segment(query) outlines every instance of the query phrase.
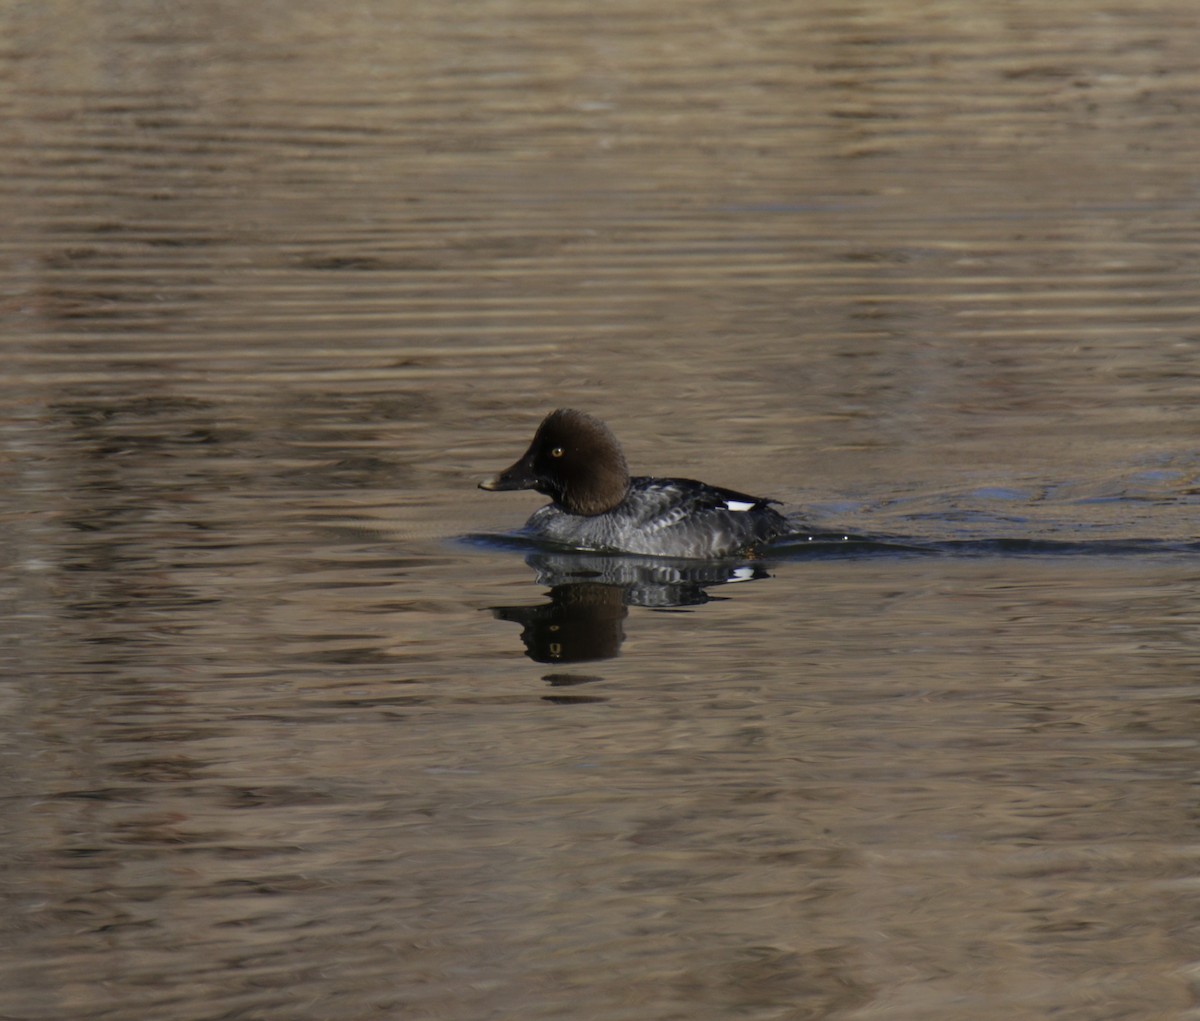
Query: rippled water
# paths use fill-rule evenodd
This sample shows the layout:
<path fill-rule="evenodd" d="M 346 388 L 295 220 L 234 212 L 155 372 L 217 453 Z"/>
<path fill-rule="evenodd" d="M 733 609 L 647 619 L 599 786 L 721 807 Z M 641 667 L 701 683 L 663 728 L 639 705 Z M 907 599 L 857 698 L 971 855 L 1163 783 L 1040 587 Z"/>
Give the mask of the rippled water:
<path fill-rule="evenodd" d="M 1200 650 L 1197 20 L 1191 2 L 682 3 L 154 3 L 0 4 L 0 331 L 1 715 L 0 1016 L 25 1020 L 242 1018 L 947 1019 L 1193 1017 L 1200 978 L 1196 793 Z M 558 554 L 508 538 L 541 498 L 474 488 L 519 453 L 543 413 L 577 405 L 611 422 L 637 472 L 690 476 L 781 499 L 808 527 L 759 562 L 706 565 Z"/>

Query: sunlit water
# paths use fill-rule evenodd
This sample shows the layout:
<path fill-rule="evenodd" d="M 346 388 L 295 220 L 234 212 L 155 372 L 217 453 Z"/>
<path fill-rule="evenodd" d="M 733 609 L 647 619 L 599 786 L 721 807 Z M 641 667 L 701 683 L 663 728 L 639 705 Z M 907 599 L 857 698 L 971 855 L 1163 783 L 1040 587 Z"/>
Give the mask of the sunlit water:
<path fill-rule="evenodd" d="M 0 5 L 0 322 L 1 719 L 0 1017 L 35 1021 L 201 1019 L 969 1019 L 1194 1017 L 1200 972 L 1196 783 L 1200 768 L 1200 488 L 1196 14 L 1191 3 L 700 3 L 148 3 Z M 637 472 L 694 477 L 783 500 L 799 530 L 758 561 L 699 564 L 556 553 L 510 537 L 542 498 L 474 488 L 523 449 L 540 416 L 565 404 L 609 420 Z"/>

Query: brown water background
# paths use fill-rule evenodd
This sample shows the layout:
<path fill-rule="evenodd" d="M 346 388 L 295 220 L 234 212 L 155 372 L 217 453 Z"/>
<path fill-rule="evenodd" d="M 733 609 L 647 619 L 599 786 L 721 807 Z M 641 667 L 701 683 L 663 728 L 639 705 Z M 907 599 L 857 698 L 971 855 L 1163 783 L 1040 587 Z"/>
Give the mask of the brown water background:
<path fill-rule="evenodd" d="M 1196 545 L 1200 507 L 1200 15 L 1193 0 L 706 2 L 150 2 L 0 2 L 0 1018 L 32 1021 L 278 1019 L 945 1020 L 1200 1018 L 1200 562 Z M 579 406 L 611 422 L 637 472 L 690 476 L 782 499 L 818 532 L 901 537 L 932 552 L 798 543 L 732 586 L 613 563 L 562 564 L 480 536 L 515 529 L 541 498 L 476 491 L 478 479 L 512 461 L 548 408 Z"/>

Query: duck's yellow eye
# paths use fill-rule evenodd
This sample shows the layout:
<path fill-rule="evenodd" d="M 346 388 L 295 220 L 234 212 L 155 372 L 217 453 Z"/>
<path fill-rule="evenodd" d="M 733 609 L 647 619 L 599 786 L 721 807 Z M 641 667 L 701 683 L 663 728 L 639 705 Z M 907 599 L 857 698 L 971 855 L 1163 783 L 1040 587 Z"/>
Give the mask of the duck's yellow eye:
<path fill-rule="evenodd" d="M 564 454 L 564 448 L 560 447 L 554 447 L 550 452 L 552 457 L 557 458 L 561 458 Z"/>

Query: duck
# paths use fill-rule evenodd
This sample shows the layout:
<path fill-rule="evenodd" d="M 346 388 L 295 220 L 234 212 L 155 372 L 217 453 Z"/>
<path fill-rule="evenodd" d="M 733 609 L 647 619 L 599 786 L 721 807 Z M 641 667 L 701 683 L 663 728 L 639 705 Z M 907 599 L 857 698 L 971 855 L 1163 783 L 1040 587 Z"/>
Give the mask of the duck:
<path fill-rule="evenodd" d="M 631 477 L 622 448 L 610 428 L 598 418 L 573 408 L 559 408 L 545 415 L 525 453 L 512 466 L 479 483 L 479 489 L 495 492 L 533 489 L 553 501 L 534 512 L 520 532 L 529 538 L 571 549 L 697 560 L 756 556 L 769 543 L 792 530 L 787 518 L 772 506 L 779 502 L 685 478 Z"/>

